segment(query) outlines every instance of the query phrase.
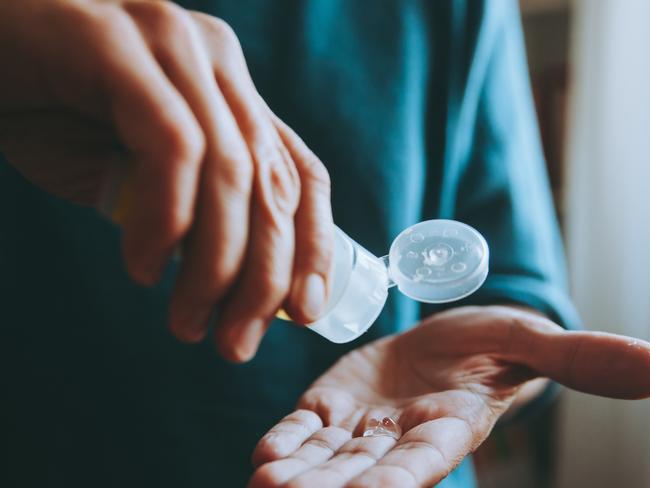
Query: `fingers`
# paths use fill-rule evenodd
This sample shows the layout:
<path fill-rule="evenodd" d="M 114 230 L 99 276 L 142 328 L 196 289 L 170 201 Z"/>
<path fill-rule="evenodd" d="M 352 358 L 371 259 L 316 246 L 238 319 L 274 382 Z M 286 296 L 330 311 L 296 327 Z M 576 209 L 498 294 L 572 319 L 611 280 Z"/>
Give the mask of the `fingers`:
<path fill-rule="evenodd" d="M 304 487 L 318 486 L 339 487 L 361 487 L 390 486 L 410 487 L 433 486 L 445 477 L 471 452 L 487 437 L 498 415 L 492 414 L 477 394 L 463 393 L 463 397 L 449 398 L 449 393 L 437 394 L 437 399 L 429 397 L 413 404 L 399 415 L 401 427 L 409 429 L 398 441 L 388 436 L 355 437 L 349 440 L 350 430 L 332 426 L 320 429 L 307 438 L 303 429 L 280 453 L 293 451 L 281 460 L 277 452 L 275 460 L 259 467 L 249 486 L 256 488 L 281 486 Z M 362 427 L 368 416 L 376 417 L 378 413 L 369 408 L 356 427 Z M 288 430 L 290 436 L 295 435 L 296 429 L 290 425 L 280 430 Z M 364 428 L 357 428 L 354 432 L 361 432 Z"/>
<path fill-rule="evenodd" d="M 223 21 L 203 15 L 189 13 L 167 2 L 132 0 L 113 10 L 120 13 L 123 25 L 112 35 L 129 34 L 123 50 L 114 56 L 110 69 L 115 85 L 110 87 L 122 138 L 136 157 L 131 207 L 126 216 L 124 245 L 127 267 L 139 283 L 153 284 L 158 278 L 170 253 L 183 242 L 184 258 L 169 308 L 171 330 L 182 340 L 199 341 L 205 336 L 211 311 L 218 301 L 221 305 L 215 340 L 223 356 L 233 361 L 246 361 L 254 355 L 271 319 L 285 301 L 296 321 L 312 322 L 323 312 L 326 303 L 333 242 L 333 233 L 327 172 L 299 138 L 271 115 L 252 83 L 236 36 Z M 304 179 L 306 192 L 301 199 L 301 183 Z"/>
<path fill-rule="evenodd" d="M 310 323 L 319 318 L 324 311 L 327 300 L 334 241 L 334 230 L 331 212 L 329 176 L 324 166 L 297 135 L 271 112 L 256 91 L 248 73 L 243 55 L 231 57 L 224 61 L 223 51 L 229 46 L 233 51 L 242 52 L 235 36 L 213 18 L 196 12 L 196 18 L 202 26 L 205 39 L 215 63 L 215 72 L 219 83 L 236 113 L 253 114 L 261 107 L 266 115 L 273 123 L 273 133 L 278 132 L 277 146 L 286 160 L 291 163 L 286 168 L 298 171 L 294 177 L 300 180 L 300 199 L 294 220 L 296 245 L 290 291 L 286 304 L 287 311 L 297 323 Z"/>
<path fill-rule="evenodd" d="M 237 281 L 229 293 L 220 313 L 220 323 L 215 336 L 218 348 L 225 358 L 235 361 L 246 361 L 254 355 L 270 321 L 289 293 L 294 256 L 294 216 L 300 199 L 300 181 L 293 162 L 263 106 L 259 102 L 259 97 L 251 80 L 237 38 L 226 24 L 213 18 L 196 14 L 201 24 L 205 45 L 211 47 L 215 77 L 235 117 L 253 160 L 255 167 L 251 208 L 249 240 L 243 267 Z"/>
<path fill-rule="evenodd" d="M 172 330 L 181 340 L 198 341 L 204 337 L 213 306 L 228 292 L 228 297 L 222 307 L 216 340 L 223 356 L 234 361 L 248 360 L 254 354 L 269 322 L 288 294 L 294 257 L 294 214 L 298 205 L 300 189 L 299 179 L 291 157 L 281 141 L 252 84 L 236 37 L 225 23 L 202 15 L 202 28 L 196 29 L 196 17 L 167 2 L 130 1 L 123 6 L 135 20 L 168 79 L 187 102 L 203 137 L 204 150 L 194 169 L 200 176 L 200 182 L 194 181 L 192 204 L 194 216 L 167 247 L 167 253 L 177 244 L 192 224 L 192 233 L 184 239 L 184 260 L 171 301 L 170 320 Z M 216 55 L 205 50 L 203 46 L 216 46 Z M 136 172 L 144 173 L 139 163 Z M 157 232 L 152 230 L 147 235 L 156 236 Z M 135 182 L 147 180 L 142 176 Z"/>
<path fill-rule="evenodd" d="M 349 393 L 338 388 L 334 388 L 318 385 L 318 380 L 315 385 L 308 390 L 301 398 L 298 403 L 299 408 L 315 412 L 322 420 L 325 425 L 332 425 L 341 427 L 351 431 L 355 430 L 366 413 L 366 409 L 360 406 L 356 399 Z"/>
<path fill-rule="evenodd" d="M 394 447 L 372 467 L 354 479 L 346 486 L 355 487 L 396 486 L 432 486 L 440 481 L 486 438 L 500 415 L 487 407 L 479 395 L 469 392 L 448 391 L 427 396 L 413 403 L 400 414 L 399 422 L 405 433 Z"/>
<path fill-rule="evenodd" d="M 127 268 L 134 279 L 143 284 L 152 284 L 158 279 L 169 256 L 192 224 L 197 185 L 205 147 L 205 140 L 200 126 L 186 101 L 169 81 L 151 54 L 132 21 L 118 9 L 107 8 L 95 22 L 105 45 L 109 46 L 100 62 L 102 75 L 109 95 L 110 109 L 122 141 L 137 160 L 133 176 L 133 206 L 124 223 L 124 251 Z"/>
<path fill-rule="evenodd" d="M 297 410 L 283 419 L 259 440 L 252 457 L 254 466 L 258 466 L 264 463 L 285 457 L 297 450 L 308 438 L 323 426 L 321 419 L 316 413 L 308 410 Z"/>
<path fill-rule="evenodd" d="M 538 315 L 504 307 L 488 307 L 477 321 L 455 321 L 458 333 L 455 341 L 464 340 L 466 352 L 485 353 L 492 352 L 505 360 L 527 366 L 540 376 L 547 377 L 574 389 L 596 395 L 625 399 L 634 399 L 650 397 L 650 343 L 642 340 L 608 333 L 585 331 L 566 331 L 553 322 Z M 460 348 L 452 343 L 449 349 Z M 463 312 L 458 312 L 457 316 L 462 317 Z M 530 379 L 529 375 L 522 380 Z"/>
<path fill-rule="evenodd" d="M 298 475 L 291 480 L 291 485 L 297 487 L 327 486 L 333 488 L 347 486 L 348 482 L 361 473 L 375 465 L 397 442 L 391 437 L 383 436 L 375 437 L 357 437 L 344 444 L 330 460 Z"/>
<path fill-rule="evenodd" d="M 316 432 L 297 449 L 287 457 L 262 465 L 255 473 L 249 485 L 252 488 L 258 488 L 280 486 L 300 474 L 329 460 L 351 437 L 351 433 L 347 430 L 337 427 L 326 427 Z"/>
<path fill-rule="evenodd" d="M 541 375 L 546 376 L 571 388 L 587 393 L 621 399 L 637 399 L 650 397 L 650 343 L 644 341 L 623 336 L 598 332 L 545 332 L 534 330 L 530 332 L 533 353 L 525 359 L 526 363 Z"/>
<path fill-rule="evenodd" d="M 202 339 L 207 331 L 209 317 L 215 305 L 231 285 L 240 269 L 246 249 L 253 165 L 249 153 L 234 116 L 215 82 L 211 62 L 192 18 L 186 11 L 167 2 L 147 2 L 135 1 L 124 4 L 139 24 L 166 75 L 183 95 L 199 122 L 206 141 L 205 157 L 202 165 L 195 219 L 191 233 L 183 243 L 184 258 L 176 283 L 170 306 L 170 326 L 175 335 L 183 340 L 194 341 Z"/>
<path fill-rule="evenodd" d="M 286 297 L 290 284 L 294 245 L 294 231 L 291 212 L 282 211 L 273 201 L 277 195 L 274 187 L 284 178 L 282 166 L 284 162 L 276 161 L 258 162 L 253 193 L 251 228 L 246 260 L 239 279 L 231 291 L 221 311 L 220 322 L 215 335 L 217 346 L 225 358 L 234 361 L 247 361 L 255 354 L 268 325 Z"/>
<path fill-rule="evenodd" d="M 274 427 L 258 442 L 253 455 L 253 462 L 255 466 L 285 457 L 297 450 L 307 439 L 324 426 L 330 427 L 334 426 L 348 432 L 361 431 L 356 428 L 367 414 L 366 410 L 360 407 L 350 394 L 337 389 L 317 386 L 310 389 L 299 401 L 299 409 L 282 420 Z"/>
<path fill-rule="evenodd" d="M 406 347 L 425 355 L 445 354 L 492 354 L 507 362 L 528 366 L 536 375 L 548 377 L 571 388 L 588 393 L 616 398 L 631 399 L 650 397 L 650 342 L 618 335 L 596 332 L 568 332 L 551 321 L 536 314 L 507 307 L 478 307 L 465 307 L 439 314 L 424 322 L 422 326 L 405 333 L 402 340 L 409 343 Z M 432 338 L 445 336 L 445 340 L 426 341 L 428 334 Z M 520 382 L 531 379 L 531 375 L 525 374 L 519 378 Z"/>
<path fill-rule="evenodd" d="M 409 487 L 432 486 L 444 479 L 476 445 L 476 439 L 467 422 L 458 418 L 447 417 L 426 422 L 408 431 L 393 448 L 374 465 L 349 482 L 346 487 L 362 487 L 391 486 Z"/>
<path fill-rule="evenodd" d="M 296 242 L 292 284 L 286 307 L 287 311 L 295 322 L 306 324 L 313 322 L 323 315 L 327 302 L 331 278 L 334 247 L 334 226 L 331 209 L 329 176 L 324 166 L 305 144 L 286 124 L 274 116 L 274 123 L 297 168 L 301 183 L 301 195 L 300 204 L 295 216 Z"/>

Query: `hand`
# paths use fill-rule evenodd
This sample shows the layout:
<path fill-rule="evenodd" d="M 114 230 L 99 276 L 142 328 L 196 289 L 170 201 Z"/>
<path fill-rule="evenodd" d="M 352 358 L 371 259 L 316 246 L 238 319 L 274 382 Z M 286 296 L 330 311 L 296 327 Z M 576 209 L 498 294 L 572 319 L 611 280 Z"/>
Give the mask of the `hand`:
<path fill-rule="evenodd" d="M 22 174 L 47 191 L 76 203 L 95 205 L 106 173 L 113 164 L 133 164 L 133 205 L 124 225 L 124 256 L 130 276 L 143 285 L 155 284 L 172 252 L 183 242 L 184 257 L 169 308 L 171 329 L 181 340 L 198 341 L 206 335 L 210 313 L 216 303 L 220 303 L 220 323 L 215 335 L 223 355 L 232 360 L 248 360 L 255 352 L 271 317 L 283 305 L 296 322 L 307 323 L 317 319 L 326 304 L 333 240 L 328 173 L 300 139 L 268 109 L 253 85 L 236 35 L 224 21 L 203 14 L 186 11 L 167 1 L 24 0 L 0 3 L 0 65 L 4 66 L 0 87 L 0 149 Z"/>
<path fill-rule="evenodd" d="M 615 335 L 592 332 L 566 332 L 554 323 L 537 315 L 508 307 L 467 307 L 435 315 L 408 332 L 374 342 L 345 356 L 313 384 L 300 400 L 297 411 L 285 418 L 260 440 L 252 459 L 258 468 L 250 483 L 251 488 L 283 486 L 300 487 L 426 487 L 438 483 L 486 438 L 497 420 L 507 409 L 524 383 L 537 377 L 548 377 L 579 391 L 618 398 L 640 398 L 650 396 L 650 343 Z M 397 442 L 390 436 L 360 437 L 370 420 L 390 417 L 397 420 L 404 434 Z"/>

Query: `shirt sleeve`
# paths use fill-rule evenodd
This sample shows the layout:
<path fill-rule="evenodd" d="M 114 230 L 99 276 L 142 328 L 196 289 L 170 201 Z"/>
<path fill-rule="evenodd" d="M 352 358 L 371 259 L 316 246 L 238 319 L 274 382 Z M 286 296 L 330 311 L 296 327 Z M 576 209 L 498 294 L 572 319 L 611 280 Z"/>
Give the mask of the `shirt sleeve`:
<path fill-rule="evenodd" d="M 483 4 L 482 15 L 477 17 L 475 30 L 464 37 L 464 46 L 452 43 L 451 56 L 461 60 L 451 69 L 449 87 L 462 86 L 455 94 L 451 88 L 444 167 L 439 190 L 439 216 L 463 221 L 477 228 L 485 237 L 490 247 L 490 273 L 482 288 L 463 302 L 467 304 L 516 303 L 536 308 L 566 328 L 579 327 L 579 319 L 568 295 L 563 246 L 554 210 L 537 127 L 528 74 L 520 18 L 516 2 L 501 0 Z M 463 25 L 471 25 L 471 20 L 466 18 Z"/>

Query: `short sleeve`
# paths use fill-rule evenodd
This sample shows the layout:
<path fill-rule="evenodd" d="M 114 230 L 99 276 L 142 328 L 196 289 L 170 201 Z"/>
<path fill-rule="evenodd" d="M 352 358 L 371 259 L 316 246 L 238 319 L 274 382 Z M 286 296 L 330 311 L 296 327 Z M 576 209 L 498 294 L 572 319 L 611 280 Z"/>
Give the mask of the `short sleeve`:
<path fill-rule="evenodd" d="M 457 99 L 457 106 L 450 111 L 454 133 L 449 135 L 440 200 L 440 216 L 455 218 L 476 227 L 485 237 L 490 247 L 490 273 L 483 287 L 465 302 L 477 304 L 513 302 L 536 308 L 568 329 L 578 327 L 579 319 L 568 295 L 563 246 L 554 210 L 537 127 L 528 74 L 519 14 L 516 1 L 485 2 L 483 14 L 478 23 L 474 49 L 469 49 L 464 89 Z"/>

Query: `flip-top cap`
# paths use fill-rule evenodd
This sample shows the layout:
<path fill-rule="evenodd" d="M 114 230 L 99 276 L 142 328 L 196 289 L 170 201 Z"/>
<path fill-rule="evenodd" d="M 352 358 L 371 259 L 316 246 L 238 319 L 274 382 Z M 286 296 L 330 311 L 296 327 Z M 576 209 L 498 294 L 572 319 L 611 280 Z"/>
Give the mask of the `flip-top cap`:
<path fill-rule="evenodd" d="M 484 282 L 488 273 L 489 251 L 487 243 L 480 233 L 468 225 L 453 220 L 429 220 L 414 225 L 404 230 L 392 243 L 389 254 L 389 276 L 396 284 L 401 292 L 413 299 L 429 303 L 443 303 L 461 299 L 476 291 Z"/>

